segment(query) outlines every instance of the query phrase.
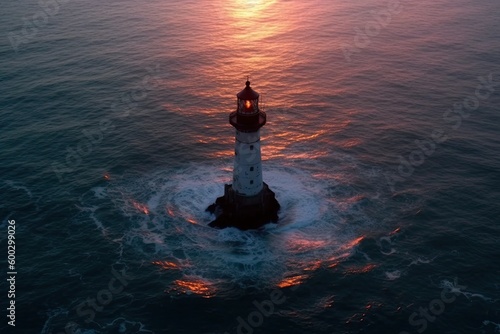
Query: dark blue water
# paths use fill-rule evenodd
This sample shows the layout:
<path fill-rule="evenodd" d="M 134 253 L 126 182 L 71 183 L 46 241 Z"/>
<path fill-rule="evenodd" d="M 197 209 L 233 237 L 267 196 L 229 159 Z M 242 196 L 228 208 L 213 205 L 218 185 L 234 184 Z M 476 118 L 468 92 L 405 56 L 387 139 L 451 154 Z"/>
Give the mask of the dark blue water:
<path fill-rule="evenodd" d="M 425 1 L 265 1 L 261 0 L 167 1 L 80 1 L 40 2 L 26 0 L 3 3 L 0 18 L 0 201 L 2 269 L 7 274 L 8 224 L 16 220 L 16 327 L 7 324 L 8 283 L 2 279 L 2 333 L 450 333 L 500 333 L 499 229 L 500 201 L 500 2 L 492 0 Z M 234 131 L 227 121 L 248 74 L 261 99 L 269 121 L 262 130 L 263 178 L 276 193 L 282 207 L 279 223 L 259 231 L 215 230 L 206 226 L 213 218 L 203 210 L 223 193 L 223 184 L 231 181 Z"/>

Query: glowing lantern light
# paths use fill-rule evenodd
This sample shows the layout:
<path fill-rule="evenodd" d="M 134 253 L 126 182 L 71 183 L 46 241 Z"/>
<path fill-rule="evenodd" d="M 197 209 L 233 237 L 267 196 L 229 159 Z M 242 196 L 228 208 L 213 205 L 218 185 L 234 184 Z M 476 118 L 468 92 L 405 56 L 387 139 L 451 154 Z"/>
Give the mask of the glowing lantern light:
<path fill-rule="evenodd" d="M 252 102 L 249 100 L 245 100 L 245 108 L 247 109 L 251 109 L 252 107 Z"/>

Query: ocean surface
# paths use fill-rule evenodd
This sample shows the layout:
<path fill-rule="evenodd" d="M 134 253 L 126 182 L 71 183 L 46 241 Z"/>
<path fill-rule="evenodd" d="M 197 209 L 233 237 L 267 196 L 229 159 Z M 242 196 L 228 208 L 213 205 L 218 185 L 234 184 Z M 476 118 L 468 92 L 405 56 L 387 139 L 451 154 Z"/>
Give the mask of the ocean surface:
<path fill-rule="evenodd" d="M 0 221 L 2 333 L 78 334 L 117 333 L 343 333 L 500 333 L 500 2 L 496 0 L 356 0 L 256 0 L 44 1 L 2 1 L 0 19 Z M 227 119 L 236 106 L 236 94 L 243 88 L 248 75 L 269 119 L 262 131 L 263 176 L 281 203 L 279 223 L 257 231 L 217 230 L 206 226 L 213 219 L 204 209 L 223 193 L 223 184 L 231 182 L 235 134 Z M 16 327 L 8 326 L 7 229 L 15 220 Z"/>

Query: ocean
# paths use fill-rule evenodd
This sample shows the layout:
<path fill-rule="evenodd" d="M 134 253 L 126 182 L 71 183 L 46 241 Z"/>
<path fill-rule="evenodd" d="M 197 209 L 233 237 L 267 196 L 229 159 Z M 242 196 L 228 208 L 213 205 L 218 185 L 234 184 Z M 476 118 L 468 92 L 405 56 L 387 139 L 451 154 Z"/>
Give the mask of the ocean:
<path fill-rule="evenodd" d="M 0 19 L 0 239 L 2 254 L 2 333 L 78 334 L 145 333 L 288 333 L 500 333 L 500 153 L 500 1 L 490 0 L 366 0 L 358 1 L 316 0 L 184 0 L 116 1 L 20 0 L 2 3 Z M 269 121 L 262 129 L 263 177 L 280 202 L 279 221 L 260 230 L 214 229 L 207 226 L 214 217 L 205 211 L 232 180 L 235 132 L 227 120 L 248 75 Z"/>

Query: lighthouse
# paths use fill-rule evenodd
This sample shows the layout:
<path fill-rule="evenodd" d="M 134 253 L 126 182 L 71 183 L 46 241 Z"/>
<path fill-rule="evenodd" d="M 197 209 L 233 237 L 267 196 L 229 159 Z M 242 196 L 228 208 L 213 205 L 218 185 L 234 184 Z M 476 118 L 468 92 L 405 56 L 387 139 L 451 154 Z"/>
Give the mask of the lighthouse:
<path fill-rule="evenodd" d="M 267 114 L 259 109 L 259 94 L 250 87 L 250 83 L 247 79 L 245 88 L 237 94 L 237 110 L 229 114 L 229 122 L 235 129 L 235 143 L 233 177 L 233 183 L 224 185 L 224 196 L 217 198 L 216 202 L 208 207 L 207 211 L 214 213 L 217 218 L 208 225 L 216 228 L 235 227 L 245 230 L 250 229 L 256 229 L 270 222 L 276 223 L 278 219 L 278 213 L 280 206 L 276 199 L 275 194 L 263 180 L 261 154 L 260 128 L 266 124 Z"/>

